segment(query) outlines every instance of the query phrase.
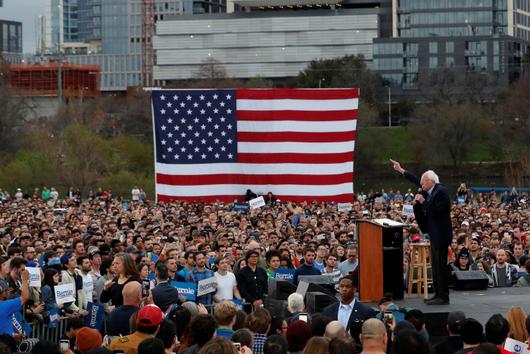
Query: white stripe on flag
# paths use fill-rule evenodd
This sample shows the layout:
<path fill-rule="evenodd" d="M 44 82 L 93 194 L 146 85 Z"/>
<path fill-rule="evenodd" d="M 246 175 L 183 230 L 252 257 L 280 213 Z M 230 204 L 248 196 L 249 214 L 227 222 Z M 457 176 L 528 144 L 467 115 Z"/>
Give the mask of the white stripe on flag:
<path fill-rule="evenodd" d="M 261 153 L 265 154 L 270 153 L 301 153 L 299 152 L 317 154 L 336 153 L 351 152 L 353 153 L 355 145 L 355 141 L 346 141 L 348 142 L 326 143 L 310 143 L 288 142 L 273 142 L 275 143 L 267 142 L 260 143 L 238 142 L 238 153 Z"/>
<path fill-rule="evenodd" d="M 293 163 L 273 164 L 228 163 L 206 164 L 172 164 L 156 163 L 155 167 L 156 173 L 172 175 L 200 175 L 223 174 L 278 175 L 294 174 L 307 175 L 331 175 L 349 173 L 353 171 L 353 162 L 349 162 L 330 164 L 297 164 Z"/>
<path fill-rule="evenodd" d="M 317 133 L 322 132 L 339 132 L 352 131 L 356 130 L 357 120 L 345 121 L 264 121 L 251 121 L 243 120 L 237 122 L 237 126 L 238 132 L 313 132 Z"/>
<path fill-rule="evenodd" d="M 188 196 L 228 195 L 240 195 L 244 191 L 248 189 L 253 191 L 265 193 L 269 191 L 276 195 L 285 195 L 302 196 L 306 195 L 317 196 L 336 195 L 352 193 L 353 187 L 353 183 L 345 183 L 334 185 L 248 185 L 244 184 L 222 185 L 218 185 L 180 186 L 176 186 L 164 184 L 156 184 L 156 192 L 163 195 Z"/>
<path fill-rule="evenodd" d="M 237 99 L 236 104 L 237 110 L 260 111 L 279 111 L 286 110 L 309 111 L 329 111 L 354 110 L 358 108 L 358 99 L 354 98 L 349 99 L 328 99 L 314 100 L 292 99 Z"/>

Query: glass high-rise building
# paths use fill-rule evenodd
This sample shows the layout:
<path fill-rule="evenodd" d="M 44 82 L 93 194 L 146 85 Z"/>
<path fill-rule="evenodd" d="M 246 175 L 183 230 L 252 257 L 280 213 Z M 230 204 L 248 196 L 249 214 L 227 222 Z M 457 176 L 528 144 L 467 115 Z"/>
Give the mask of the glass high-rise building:
<path fill-rule="evenodd" d="M 470 74 L 483 74 L 495 87 L 502 88 L 521 76 L 523 56 L 530 51 L 530 0 L 393 0 L 392 13 L 392 38 L 384 38 L 374 39 L 373 55 L 374 59 L 374 68 L 393 89 L 394 95 L 407 94 L 416 94 L 418 90 L 431 84 L 434 75 L 442 69 L 450 69 L 452 80 L 465 82 Z"/>
<path fill-rule="evenodd" d="M 142 0 L 47 0 L 45 17 L 37 19 L 37 38 L 43 38 L 38 43 L 38 54 L 46 54 L 55 55 L 60 47 L 64 60 L 70 63 L 77 64 L 93 64 L 100 65 L 100 83 L 102 91 L 124 91 L 129 86 L 135 86 L 141 84 L 142 22 Z M 155 0 L 154 21 L 162 20 L 165 16 L 182 14 L 184 10 L 184 2 L 179 0 Z"/>
<path fill-rule="evenodd" d="M 20 22 L 4 20 L 0 20 L 0 53 L 7 54 L 22 54 L 23 50 L 22 43 L 22 23 Z"/>

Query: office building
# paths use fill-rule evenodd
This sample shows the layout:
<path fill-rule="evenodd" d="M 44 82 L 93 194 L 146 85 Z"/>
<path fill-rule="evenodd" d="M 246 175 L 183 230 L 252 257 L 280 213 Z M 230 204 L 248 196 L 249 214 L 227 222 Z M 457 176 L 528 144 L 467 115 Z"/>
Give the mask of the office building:
<path fill-rule="evenodd" d="M 23 35 L 22 30 L 22 23 L 20 22 L 5 20 L 0 20 L 0 51 L 3 55 L 16 54 L 22 54 L 23 51 L 22 42 Z"/>
<path fill-rule="evenodd" d="M 156 64 L 154 68 L 154 76 L 156 84 L 163 85 L 196 77 L 197 72 L 201 67 L 201 63 L 213 58 L 225 69 L 229 77 L 244 79 L 258 77 L 278 79 L 296 76 L 313 60 L 334 58 L 346 55 L 362 55 L 370 67 L 372 60 L 372 39 L 380 36 L 382 31 L 381 15 L 386 13 L 390 20 L 390 7 L 368 6 L 361 8 L 344 8 L 337 2 L 315 0 L 312 4 L 305 1 L 293 1 L 277 0 L 273 6 L 271 1 L 251 0 L 235 0 L 233 5 L 241 7 L 243 11 L 228 14 L 205 16 L 200 15 L 175 17 L 158 22 L 153 43 L 156 54 Z"/>
<path fill-rule="evenodd" d="M 57 53 L 58 48 L 64 43 L 73 42 L 79 42 L 78 29 L 78 0 L 47 0 L 45 7 L 45 32 L 43 36 L 45 39 L 45 45 L 44 54 Z"/>
<path fill-rule="evenodd" d="M 130 86 L 139 86 L 142 82 L 142 20 L 143 0 L 48 0 L 46 15 L 38 21 L 41 34 L 37 33 L 37 39 L 38 53 L 42 55 L 34 61 L 42 60 L 47 61 L 58 56 L 59 47 L 62 59 L 68 63 L 86 65 L 100 65 L 100 79 L 101 91 L 124 91 Z M 184 13 L 185 3 L 179 0 L 155 0 L 154 21 L 163 20 L 166 16 Z"/>
<path fill-rule="evenodd" d="M 395 95 L 408 94 L 415 94 L 424 87 L 432 84 L 433 76 L 442 69 L 449 69 L 452 73 L 456 84 L 463 82 L 471 75 L 479 73 L 486 75 L 492 83 L 500 88 L 505 87 L 520 76 L 522 68 L 522 60 L 525 54 L 529 52 L 530 38 L 530 0 L 393 0 L 392 13 L 393 21 L 392 38 L 380 38 L 374 39 L 373 55 L 374 59 L 374 68 L 392 88 Z"/>

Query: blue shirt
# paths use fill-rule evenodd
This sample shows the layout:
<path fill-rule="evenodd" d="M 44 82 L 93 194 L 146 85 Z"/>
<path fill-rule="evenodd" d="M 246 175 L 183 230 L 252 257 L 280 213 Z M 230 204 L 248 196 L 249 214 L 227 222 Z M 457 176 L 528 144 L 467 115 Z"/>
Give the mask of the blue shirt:
<path fill-rule="evenodd" d="M 14 313 L 22 311 L 22 304 L 21 299 L 22 298 L 18 297 L 13 299 L 0 302 L 0 335 L 5 333 L 10 335 L 14 334 L 13 322 L 12 318 Z"/>
<path fill-rule="evenodd" d="M 313 266 L 309 266 L 304 263 L 301 266 L 296 269 L 293 278 L 294 283 L 298 285 L 298 276 L 303 275 L 321 275 L 321 272 L 317 268 Z"/>
<path fill-rule="evenodd" d="M 233 336 L 234 331 L 229 329 L 217 328 L 216 332 L 216 336 L 220 337 L 224 337 L 228 339 L 229 340 L 231 340 L 232 334 Z"/>
<path fill-rule="evenodd" d="M 325 267 L 325 262 L 319 263 L 315 261 L 313 263 L 313 267 L 314 267 L 320 271 L 321 273 Z"/>
<path fill-rule="evenodd" d="M 355 303 L 355 299 L 349 304 L 344 304 L 340 303 L 339 306 L 338 312 L 337 319 L 343 326 L 346 330 L 348 327 L 348 323 Z"/>
<path fill-rule="evenodd" d="M 198 282 L 202 280 L 210 278 L 215 276 L 213 272 L 209 269 L 205 268 L 203 272 L 199 272 L 196 267 L 186 276 L 186 282 L 194 282 L 198 287 Z M 214 292 L 197 297 L 196 302 L 205 305 L 211 305 L 213 300 L 213 293 Z"/>
<path fill-rule="evenodd" d="M 186 279 L 189 273 L 189 271 L 185 266 L 184 268 L 177 272 L 177 274 L 181 276 Z"/>

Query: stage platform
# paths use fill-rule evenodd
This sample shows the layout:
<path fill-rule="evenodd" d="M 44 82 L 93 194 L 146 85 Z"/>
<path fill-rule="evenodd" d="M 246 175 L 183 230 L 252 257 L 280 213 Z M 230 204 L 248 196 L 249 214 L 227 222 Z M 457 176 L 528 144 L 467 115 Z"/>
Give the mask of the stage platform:
<path fill-rule="evenodd" d="M 510 307 L 515 306 L 520 306 L 530 315 L 530 287 L 514 287 L 510 288 L 488 288 L 487 290 L 471 291 L 461 291 L 451 290 L 450 295 L 450 305 L 436 306 L 426 305 L 423 301 L 423 297 L 414 296 L 410 297 L 406 296 L 404 300 L 395 301 L 401 307 L 408 307 L 418 309 L 432 317 L 440 317 L 447 316 L 448 312 L 459 310 L 464 312 L 466 316 L 474 318 L 483 324 L 494 314 L 498 313 L 505 316 Z M 376 307 L 378 304 L 371 303 L 370 305 Z"/>

